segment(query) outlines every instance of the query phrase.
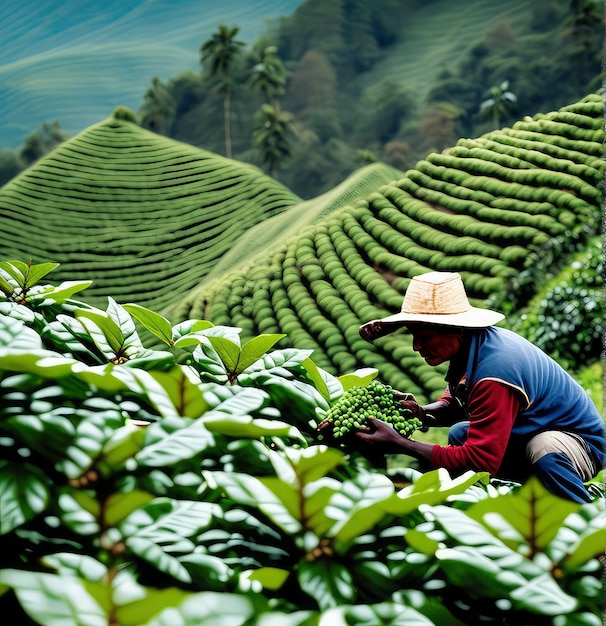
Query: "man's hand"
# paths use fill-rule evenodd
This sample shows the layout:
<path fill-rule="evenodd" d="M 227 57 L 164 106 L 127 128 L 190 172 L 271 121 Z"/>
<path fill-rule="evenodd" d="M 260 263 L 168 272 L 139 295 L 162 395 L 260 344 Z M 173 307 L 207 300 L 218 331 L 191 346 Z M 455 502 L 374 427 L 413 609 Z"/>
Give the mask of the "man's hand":
<path fill-rule="evenodd" d="M 322 439 L 328 442 L 334 442 L 333 424 L 330 420 L 325 418 L 318 424 L 317 428 L 318 432 L 321 436 Z"/>
<path fill-rule="evenodd" d="M 406 454 L 415 458 L 429 461 L 435 444 L 424 442 L 415 441 L 407 438 L 401 435 L 393 428 L 388 424 L 375 418 L 367 418 L 372 432 L 365 432 L 357 431 L 353 434 L 358 442 L 362 442 L 371 450 L 385 454 Z"/>
<path fill-rule="evenodd" d="M 413 394 L 399 392 L 395 392 L 395 399 L 400 402 L 400 404 L 405 410 L 410 410 L 413 416 L 421 420 L 423 427 L 419 429 L 426 433 L 430 426 L 435 425 L 435 418 L 427 413 L 423 407 L 418 404 Z"/>
<path fill-rule="evenodd" d="M 374 418 L 368 418 L 369 427 L 368 431 L 364 431 L 358 430 L 353 433 L 356 439 L 366 445 L 375 447 L 376 450 L 384 454 L 388 454 L 401 452 L 405 452 L 407 439 L 398 433 L 392 426 L 381 420 Z"/>

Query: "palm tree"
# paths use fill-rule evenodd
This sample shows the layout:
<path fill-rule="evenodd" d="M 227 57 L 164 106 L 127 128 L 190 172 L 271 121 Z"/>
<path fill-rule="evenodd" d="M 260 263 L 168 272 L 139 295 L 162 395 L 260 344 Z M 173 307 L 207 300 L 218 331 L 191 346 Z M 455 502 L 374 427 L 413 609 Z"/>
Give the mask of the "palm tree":
<path fill-rule="evenodd" d="M 513 92 L 509 91 L 509 81 L 505 80 L 498 86 L 494 86 L 487 91 L 488 98 L 481 103 L 480 108 L 480 114 L 485 118 L 490 118 L 495 128 L 498 128 L 502 119 L 509 113 L 514 103 L 517 102 L 517 97 Z"/>
<path fill-rule="evenodd" d="M 210 39 L 203 43 L 200 49 L 202 66 L 206 68 L 212 77 L 218 80 L 219 90 L 223 97 L 224 107 L 225 140 L 226 156 L 231 159 L 231 96 L 233 85 L 231 74 L 234 66 L 240 55 L 240 48 L 246 44 L 235 39 L 240 29 L 237 27 L 229 28 L 221 23 L 218 30 Z"/>
<path fill-rule="evenodd" d="M 253 141 L 263 162 L 268 166 L 269 174 L 275 178 L 277 166 L 291 156 L 291 148 L 288 136 L 294 131 L 294 117 L 291 113 L 278 110 L 268 104 L 263 104 L 257 114 L 255 128 L 253 132 Z"/>
<path fill-rule="evenodd" d="M 152 86 L 145 92 L 143 104 L 139 112 L 140 125 L 159 134 L 168 135 L 175 118 L 176 106 L 175 101 L 167 86 L 157 77 L 152 77 Z"/>
<path fill-rule="evenodd" d="M 276 55 L 277 49 L 275 46 L 266 46 L 258 56 L 256 64 L 252 68 L 250 77 L 248 82 L 251 88 L 265 96 L 266 101 L 275 108 L 279 108 L 279 98 L 284 95 L 288 74 L 280 58 Z"/>

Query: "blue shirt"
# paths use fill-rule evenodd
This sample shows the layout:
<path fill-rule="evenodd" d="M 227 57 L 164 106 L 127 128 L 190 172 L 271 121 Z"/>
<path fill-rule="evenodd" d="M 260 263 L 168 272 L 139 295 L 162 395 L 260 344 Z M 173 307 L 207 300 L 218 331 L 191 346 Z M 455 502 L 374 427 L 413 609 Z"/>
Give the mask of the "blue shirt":
<path fill-rule="evenodd" d="M 544 430 L 561 430 L 581 436 L 588 445 L 600 467 L 604 462 L 604 448 L 606 440 L 606 427 L 596 407 L 586 392 L 558 363 L 533 344 L 515 333 L 504 328 L 490 327 L 473 333 L 466 369 L 466 385 L 469 390 L 480 380 L 494 380 L 513 388 L 521 397 L 523 407 L 514 423 L 512 434 L 530 438 Z"/>

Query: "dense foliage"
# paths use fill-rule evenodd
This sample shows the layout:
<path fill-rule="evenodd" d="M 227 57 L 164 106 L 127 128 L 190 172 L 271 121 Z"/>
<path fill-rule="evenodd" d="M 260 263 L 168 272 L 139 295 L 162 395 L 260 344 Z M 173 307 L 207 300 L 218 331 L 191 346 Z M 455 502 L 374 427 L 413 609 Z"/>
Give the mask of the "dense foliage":
<path fill-rule="evenodd" d="M 554 110 L 600 88 L 603 31 L 601 3 L 592 1 L 542 0 L 532 3 L 516 0 L 503 3 L 481 0 L 472 2 L 377 0 L 370 6 L 366 0 L 335 1 L 307 0 L 292 15 L 270 26 L 231 69 L 232 135 L 235 158 L 262 164 L 251 144 L 255 112 L 265 99 L 250 89 L 250 76 L 262 50 L 272 45 L 289 73 L 280 105 L 294 116 L 297 138 L 290 138 L 290 158 L 279 163 L 279 177 L 297 194 L 308 199 L 332 188 L 360 165 L 360 158 L 375 158 L 405 170 L 430 153 L 451 146 L 461 137 L 473 137 L 540 111 Z M 210 75 L 183 73 L 163 85 L 173 104 L 165 121 L 168 135 L 222 154 L 224 142 L 221 103 Z M 493 95 L 505 81 L 514 100 Z"/>
<path fill-rule="evenodd" d="M 331 623 L 364 624 L 520 624 L 571 626 L 601 624 L 601 562 L 606 530 L 603 498 L 580 506 L 548 494 L 535 480 L 523 486 L 499 484 L 485 474 L 466 473 L 455 479 L 443 471 L 406 470 L 396 483 L 367 458 L 320 444 L 316 436 L 317 410 L 327 410 L 349 387 L 369 384 L 377 373 L 366 369 L 336 379 L 315 365 L 308 350 L 274 348 L 279 336 L 265 334 L 241 344 L 238 329 L 193 319 L 175 326 L 150 309 L 109 300 L 105 311 L 72 299 L 91 283 L 83 280 L 53 285 L 40 283 L 55 266 L 0 262 L 0 553 L 0 610 L 21 625 L 147 626 L 212 624 L 312 626 Z M 146 348 L 136 327 L 141 326 L 164 344 L 163 350 Z"/>
<path fill-rule="evenodd" d="M 604 312 L 604 281 L 602 248 L 600 239 L 594 239 L 588 247 L 577 255 L 568 268 L 548 283 L 529 303 L 528 310 L 515 325 L 515 329 L 565 365 L 574 368 L 579 361 L 578 355 L 582 354 L 594 359 L 598 358 L 603 350 Z"/>

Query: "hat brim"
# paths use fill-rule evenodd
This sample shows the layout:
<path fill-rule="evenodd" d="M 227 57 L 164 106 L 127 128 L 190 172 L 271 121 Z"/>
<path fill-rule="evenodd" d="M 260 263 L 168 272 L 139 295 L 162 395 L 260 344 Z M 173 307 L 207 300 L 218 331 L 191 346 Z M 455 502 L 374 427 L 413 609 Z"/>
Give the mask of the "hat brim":
<path fill-rule="evenodd" d="M 385 323 L 398 323 L 402 324 L 411 323 L 423 323 L 466 328 L 484 328 L 496 324 L 504 319 L 504 315 L 495 311 L 473 307 L 464 312 L 456 314 L 421 314 L 405 313 L 401 312 L 379 320 Z"/>

